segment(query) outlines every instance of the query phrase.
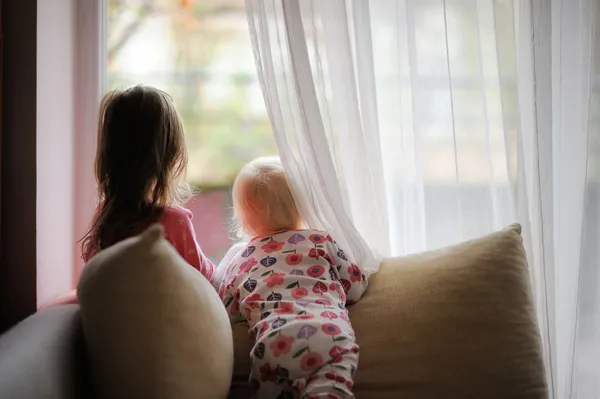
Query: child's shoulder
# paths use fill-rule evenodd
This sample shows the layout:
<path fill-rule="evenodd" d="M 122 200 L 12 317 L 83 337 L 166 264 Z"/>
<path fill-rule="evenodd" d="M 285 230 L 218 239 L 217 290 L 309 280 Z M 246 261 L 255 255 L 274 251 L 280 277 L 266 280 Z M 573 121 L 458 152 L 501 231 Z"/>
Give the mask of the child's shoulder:
<path fill-rule="evenodd" d="M 293 236 L 302 241 L 306 239 L 313 242 L 317 242 L 330 241 L 331 239 L 330 235 L 327 231 L 315 229 L 299 229 L 295 230 L 291 230 L 278 234 L 278 236 L 285 237 L 289 237 Z"/>
<path fill-rule="evenodd" d="M 189 210 L 185 208 L 181 207 L 176 207 L 168 206 L 164 208 L 162 219 L 165 220 L 174 220 L 181 219 L 185 220 L 184 218 L 193 219 L 193 213 Z"/>
<path fill-rule="evenodd" d="M 193 214 L 188 210 L 184 208 L 176 207 L 165 207 L 163 214 L 159 221 L 159 223 L 163 225 L 168 235 L 171 235 L 173 231 L 179 231 L 182 229 L 189 229 L 189 228 Z"/>

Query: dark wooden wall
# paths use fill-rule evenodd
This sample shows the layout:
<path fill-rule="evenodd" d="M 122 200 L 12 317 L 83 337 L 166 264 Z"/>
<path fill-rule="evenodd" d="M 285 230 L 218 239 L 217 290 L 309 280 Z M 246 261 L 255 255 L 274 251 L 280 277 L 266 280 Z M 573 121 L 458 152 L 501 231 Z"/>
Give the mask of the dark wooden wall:
<path fill-rule="evenodd" d="M 1 181 L 0 228 L 0 332 L 36 311 L 36 129 L 36 72 L 37 0 L 4 0 L 1 5 L 2 49 L 2 85 L 1 89 L 2 139 L 0 158 Z"/>

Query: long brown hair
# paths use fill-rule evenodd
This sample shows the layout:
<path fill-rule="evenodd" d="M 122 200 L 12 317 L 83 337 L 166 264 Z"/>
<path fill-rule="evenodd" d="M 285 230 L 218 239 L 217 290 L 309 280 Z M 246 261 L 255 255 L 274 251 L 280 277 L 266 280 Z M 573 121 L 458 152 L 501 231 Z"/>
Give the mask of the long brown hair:
<path fill-rule="evenodd" d="M 136 86 L 123 91 L 118 90 L 108 93 L 102 100 L 99 113 L 97 150 L 95 162 L 95 172 L 98 188 L 99 204 L 88 232 L 82 239 L 82 258 L 86 261 L 99 251 L 140 232 L 161 217 L 166 206 L 179 205 L 189 198 L 191 192 L 184 179 L 187 166 L 187 155 L 182 121 L 168 94 L 155 88 L 144 86 Z"/>

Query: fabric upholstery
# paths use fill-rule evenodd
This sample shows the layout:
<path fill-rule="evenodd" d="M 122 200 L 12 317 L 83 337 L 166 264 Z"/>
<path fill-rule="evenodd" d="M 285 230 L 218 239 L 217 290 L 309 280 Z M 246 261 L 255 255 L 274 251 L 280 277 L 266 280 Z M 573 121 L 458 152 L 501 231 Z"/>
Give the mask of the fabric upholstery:
<path fill-rule="evenodd" d="M 85 359 L 85 350 L 78 305 L 67 305 L 46 310 L 35 314 L 15 326 L 0 337 L 0 398 L 21 399 L 43 399 L 47 398 L 70 399 L 89 398 L 88 391 L 87 367 Z"/>
<path fill-rule="evenodd" d="M 183 260 L 165 239 L 162 227 L 153 226 L 141 235 L 124 241 L 100 253 L 85 266 L 77 289 L 95 390 L 104 398 L 184 399 L 189 398 L 221 399 L 227 397 L 233 365 L 233 350 L 231 329 L 228 318 L 217 294 L 207 280 Z"/>

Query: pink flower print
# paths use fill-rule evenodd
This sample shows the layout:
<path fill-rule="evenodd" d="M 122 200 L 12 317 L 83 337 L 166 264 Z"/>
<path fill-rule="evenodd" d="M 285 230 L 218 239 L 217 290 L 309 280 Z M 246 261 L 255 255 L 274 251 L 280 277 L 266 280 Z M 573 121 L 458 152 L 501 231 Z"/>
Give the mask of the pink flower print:
<path fill-rule="evenodd" d="M 252 268 L 254 266 L 258 263 L 256 259 L 252 258 L 249 259 L 241 264 L 239 268 L 239 270 L 241 273 L 245 273 L 249 272 Z"/>
<path fill-rule="evenodd" d="M 351 380 L 346 380 L 346 383 L 345 383 L 348 389 L 350 390 L 352 389 L 354 384 L 353 383 Z"/>
<path fill-rule="evenodd" d="M 281 250 L 285 244 L 285 242 L 280 242 L 273 240 L 268 241 L 268 242 L 261 246 L 261 249 L 266 253 L 271 253 L 276 252 Z"/>
<path fill-rule="evenodd" d="M 309 320 L 314 318 L 315 317 L 314 314 L 310 313 L 305 313 L 303 314 L 299 314 L 296 316 L 296 320 Z"/>
<path fill-rule="evenodd" d="M 250 307 L 252 309 L 256 309 L 260 307 L 260 302 L 264 301 L 264 299 L 259 295 L 261 294 L 254 294 L 252 295 L 247 297 L 245 300 L 246 305 Z"/>
<path fill-rule="evenodd" d="M 308 256 L 312 258 L 316 259 L 325 254 L 325 252 L 323 249 L 317 248 L 313 248 L 311 249 L 310 250 Z"/>
<path fill-rule="evenodd" d="M 330 265 L 335 265 L 335 263 L 331 257 L 328 253 L 325 253 L 322 255 L 325 260 L 327 260 Z"/>
<path fill-rule="evenodd" d="M 341 333 L 341 329 L 336 325 L 332 323 L 324 323 L 321 328 L 324 333 L 331 336 L 338 335 Z"/>
<path fill-rule="evenodd" d="M 334 242 L 331 236 L 329 235 L 327 235 L 326 240 L 326 241 L 330 242 Z"/>
<path fill-rule="evenodd" d="M 359 346 L 357 344 L 353 344 L 350 349 L 351 352 L 355 354 L 358 354 L 359 352 Z"/>
<path fill-rule="evenodd" d="M 245 308 L 244 311 L 245 309 L 245 315 L 248 322 L 252 321 L 252 312 L 250 308 Z"/>
<path fill-rule="evenodd" d="M 297 265 L 301 262 L 303 257 L 302 254 L 292 253 L 293 254 L 288 254 L 286 257 L 286 261 L 288 265 Z"/>
<path fill-rule="evenodd" d="M 289 353 L 292 347 L 292 343 L 294 342 L 294 338 L 290 336 L 286 336 L 280 333 L 275 340 L 271 342 L 270 347 L 272 351 L 273 356 L 276 357 Z"/>
<path fill-rule="evenodd" d="M 275 313 L 278 314 L 292 314 L 294 313 L 293 306 L 294 306 L 292 302 L 282 302 L 276 310 L 275 308 Z"/>
<path fill-rule="evenodd" d="M 311 372 L 321 367 L 323 363 L 323 358 L 318 353 L 314 352 L 310 352 L 301 357 L 301 369 L 308 372 Z"/>
<path fill-rule="evenodd" d="M 264 281 L 267 285 L 268 287 L 272 288 L 279 285 L 283 284 L 285 275 L 284 273 L 272 273 L 267 277 L 266 277 Z"/>
<path fill-rule="evenodd" d="M 314 265 L 307 269 L 307 275 L 309 275 L 311 277 L 317 278 L 321 276 L 324 273 L 325 269 L 323 266 L 318 265 Z"/>
<path fill-rule="evenodd" d="M 228 283 L 226 287 L 226 290 L 228 290 L 234 286 L 237 276 L 233 276 Z"/>
<path fill-rule="evenodd" d="M 306 288 L 302 287 L 298 287 L 294 289 L 293 289 L 291 293 L 292 297 L 296 299 L 300 299 L 308 295 L 308 291 Z"/>
<path fill-rule="evenodd" d="M 362 273 L 358 266 L 353 264 L 347 268 L 349 275 L 350 273 L 350 278 L 351 282 L 360 282 L 362 278 Z"/>
<path fill-rule="evenodd" d="M 346 294 L 345 292 L 340 284 L 336 284 L 335 290 L 339 295 L 341 300 L 344 302 L 346 301 Z"/>
<path fill-rule="evenodd" d="M 347 380 L 345 378 L 336 372 L 334 371 L 329 371 L 325 373 L 325 377 L 330 380 L 337 382 L 343 383 Z"/>
<path fill-rule="evenodd" d="M 340 347 L 336 345 L 329 351 L 329 354 L 331 358 L 330 362 L 334 364 L 339 363 L 343 360 L 342 356 L 349 352 L 348 349 Z"/>
<path fill-rule="evenodd" d="M 329 286 L 329 290 L 337 292 L 340 297 L 340 298 L 344 303 L 346 300 L 346 295 L 340 284 L 336 282 L 332 282 Z"/>
<path fill-rule="evenodd" d="M 340 282 L 342 286 L 344 291 L 346 294 L 350 291 L 351 287 L 351 282 L 345 279 L 341 279 Z"/>
<path fill-rule="evenodd" d="M 327 292 L 328 291 L 327 287 L 323 282 L 319 281 L 313 287 L 313 292 L 317 294 L 322 294 Z"/>
<path fill-rule="evenodd" d="M 330 320 L 336 319 L 339 317 L 333 312 L 329 311 L 325 311 L 321 313 L 320 316 L 326 318 Z"/>
<path fill-rule="evenodd" d="M 308 237 L 310 241 L 314 243 L 315 244 L 322 244 L 325 242 L 325 238 L 323 235 L 317 234 L 313 234 Z"/>

